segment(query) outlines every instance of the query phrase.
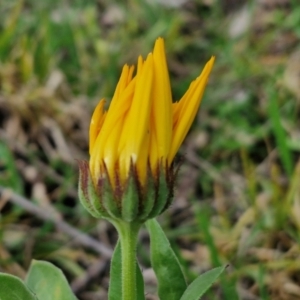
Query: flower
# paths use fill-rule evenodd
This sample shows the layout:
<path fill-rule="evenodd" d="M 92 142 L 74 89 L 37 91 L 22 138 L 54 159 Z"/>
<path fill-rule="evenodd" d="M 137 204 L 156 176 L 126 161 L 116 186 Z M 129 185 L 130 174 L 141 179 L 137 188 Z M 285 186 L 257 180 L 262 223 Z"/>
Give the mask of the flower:
<path fill-rule="evenodd" d="M 140 56 L 138 60 L 136 75 L 134 77 L 134 66 L 124 66 L 116 89 L 108 110 L 104 109 L 105 99 L 100 100 L 92 116 L 89 133 L 90 143 L 90 157 L 89 166 L 85 163 L 80 163 L 81 177 L 81 186 L 88 195 L 87 186 L 93 186 L 103 209 L 102 214 L 108 211 L 108 215 L 116 217 L 123 214 L 124 207 L 123 200 L 131 184 L 136 191 L 136 198 L 130 206 L 127 201 L 126 206 L 137 211 L 135 215 L 147 215 L 143 209 L 147 204 L 145 199 L 151 194 L 155 199 L 151 200 L 155 203 L 161 194 L 160 190 L 167 190 L 167 195 L 162 195 L 164 199 L 158 213 L 162 212 L 170 202 L 173 194 L 174 174 L 172 162 L 190 127 L 198 110 L 215 58 L 213 57 L 208 61 L 199 77 L 192 82 L 183 97 L 177 102 L 172 103 L 172 96 L 163 39 L 157 38 L 153 52 L 149 54 L 145 60 Z M 112 196 L 112 203 L 108 204 L 115 207 L 107 209 L 108 203 L 104 198 L 103 191 L 109 189 Z M 154 203 L 152 208 L 148 210 L 148 216 L 153 216 Z M 86 205 L 92 207 L 90 199 Z M 154 194 L 149 190 L 154 189 Z"/>
<path fill-rule="evenodd" d="M 104 111 L 104 99 L 100 100 L 93 114 L 90 127 L 90 169 L 95 182 L 100 177 L 104 175 L 106 168 L 114 184 L 116 168 L 120 171 L 121 182 L 125 182 L 129 172 L 131 160 L 136 167 L 141 182 L 145 183 L 148 159 L 153 173 L 160 162 L 168 167 L 172 162 L 193 121 L 198 109 L 214 61 L 214 57 L 208 62 L 200 76 L 194 81 L 180 101 L 173 103 L 164 48 L 164 42 L 162 38 L 158 38 L 155 44 L 153 54 L 150 53 L 145 61 L 139 56 L 137 75 L 133 77 L 134 66 L 125 65 L 108 111 Z"/>

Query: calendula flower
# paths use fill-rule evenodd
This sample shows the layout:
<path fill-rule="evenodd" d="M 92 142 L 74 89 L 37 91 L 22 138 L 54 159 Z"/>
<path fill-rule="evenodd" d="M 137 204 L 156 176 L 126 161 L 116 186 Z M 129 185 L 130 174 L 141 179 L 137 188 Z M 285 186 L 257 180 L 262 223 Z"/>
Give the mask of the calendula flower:
<path fill-rule="evenodd" d="M 199 77 L 192 82 L 183 97 L 177 102 L 172 103 L 172 96 L 163 39 L 157 38 L 153 52 L 149 54 L 144 61 L 142 57 L 138 57 L 137 71 L 134 77 L 134 67 L 125 65 L 108 110 L 104 109 L 105 99 L 100 100 L 92 116 L 89 135 L 90 141 L 90 162 L 80 162 L 80 183 L 79 192 L 86 208 L 98 217 L 119 218 L 131 221 L 138 219 L 142 221 L 156 216 L 166 209 L 172 200 L 175 173 L 172 162 L 190 127 L 197 113 L 215 58 L 213 57 L 208 61 Z"/>

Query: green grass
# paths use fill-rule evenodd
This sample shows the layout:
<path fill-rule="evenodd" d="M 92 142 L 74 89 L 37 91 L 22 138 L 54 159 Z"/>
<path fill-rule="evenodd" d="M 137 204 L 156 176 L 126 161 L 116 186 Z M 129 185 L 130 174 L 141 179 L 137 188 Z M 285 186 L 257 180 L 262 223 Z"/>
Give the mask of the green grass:
<path fill-rule="evenodd" d="M 221 1 L 190 1 L 180 8 L 144 1 L 96 1 L 4 0 L 0 8 L 0 59 L 0 185 L 5 186 L 58 214 L 63 219 L 75 227 L 111 245 L 115 242 L 115 232 L 103 221 L 98 223 L 83 210 L 76 197 L 77 181 L 76 159 L 87 158 L 87 130 L 91 111 L 101 97 L 111 98 L 122 67 L 124 63 L 135 63 L 138 54 L 147 55 L 158 35 L 165 38 L 174 100 L 178 100 L 212 54 L 218 57 L 199 114 L 181 151 L 185 158 L 177 188 L 178 195 L 170 209 L 159 218 L 184 263 L 188 280 L 192 281 L 198 273 L 222 264 L 229 264 L 227 272 L 205 299 L 243 299 L 246 292 L 263 299 L 280 299 L 277 295 L 293 300 L 291 292 L 284 289 L 284 282 L 299 289 L 300 265 L 294 260 L 299 256 L 300 226 L 299 97 L 286 83 L 284 79 L 288 59 L 299 47 L 300 34 L 299 30 L 300 8 L 295 0 L 286 8 L 270 7 L 257 16 L 258 4 L 248 0 L 249 26 L 240 37 L 230 37 L 228 28 L 233 16 L 222 9 Z M 9 202 L 0 202 L 1 221 L 0 226 L 0 249 L 10 255 L 0 261 L 0 270 L 20 275 L 16 269 L 7 267 L 12 260 L 24 271 L 32 258 L 50 260 L 61 266 L 71 282 L 85 273 L 86 268 L 98 261 L 98 254 L 80 245 L 74 247 L 72 239 L 38 217 Z M 78 293 L 80 299 L 93 299 L 99 295 L 105 299 L 108 272 L 104 269 L 97 279 L 91 279 Z M 145 268 L 150 265 L 143 252 L 140 259 Z M 148 246 L 142 245 L 141 251 L 145 252 Z"/>

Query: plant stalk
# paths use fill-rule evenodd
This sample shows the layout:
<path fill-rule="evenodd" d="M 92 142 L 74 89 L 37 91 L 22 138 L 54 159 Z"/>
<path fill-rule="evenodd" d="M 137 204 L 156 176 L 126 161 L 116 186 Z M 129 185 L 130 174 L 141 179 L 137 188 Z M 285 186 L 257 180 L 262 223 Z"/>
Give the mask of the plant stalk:
<path fill-rule="evenodd" d="M 141 225 L 136 223 L 128 223 L 123 221 L 116 224 L 115 225 L 119 234 L 119 238 L 121 246 L 122 271 L 122 300 L 137 300 L 136 273 L 136 250 L 138 234 Z"/>

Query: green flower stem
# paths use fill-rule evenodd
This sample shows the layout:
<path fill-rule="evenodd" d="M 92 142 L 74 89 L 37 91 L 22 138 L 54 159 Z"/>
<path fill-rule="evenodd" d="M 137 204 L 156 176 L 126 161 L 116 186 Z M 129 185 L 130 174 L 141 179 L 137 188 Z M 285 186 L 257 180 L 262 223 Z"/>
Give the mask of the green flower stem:
<path fill-rule="evenodd" d="M 138 234 L 141 224 L 133 222 L 126 222 L 118 220 L 117 222 L 113 222 L 118 232 L 121 245 L 122 272 L 122 300 L 137 300 L 136 274 L 136 249 Z"/>

